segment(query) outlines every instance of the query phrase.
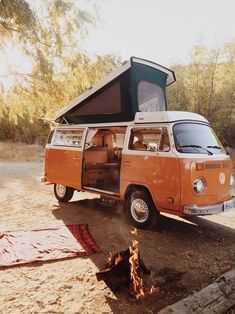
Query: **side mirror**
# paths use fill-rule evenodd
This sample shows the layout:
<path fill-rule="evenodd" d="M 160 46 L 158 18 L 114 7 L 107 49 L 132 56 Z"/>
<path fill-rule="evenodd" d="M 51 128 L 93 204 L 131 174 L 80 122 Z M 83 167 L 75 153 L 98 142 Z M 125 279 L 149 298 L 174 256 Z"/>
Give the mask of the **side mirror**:
<path fill-rule="evenodd" d="M 152 143 L 151 142 L 148 146 L 147 150 L 149 151 L 158 152 L 159 149 L 158 144 Z"/>

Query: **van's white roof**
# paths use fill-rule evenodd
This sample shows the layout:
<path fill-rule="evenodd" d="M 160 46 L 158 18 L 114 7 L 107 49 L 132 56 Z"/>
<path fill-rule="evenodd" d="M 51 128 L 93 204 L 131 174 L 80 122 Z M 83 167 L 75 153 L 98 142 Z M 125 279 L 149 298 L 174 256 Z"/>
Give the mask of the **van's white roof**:
<path fill-rule="evenodd" d="M 198 114 L 190 112 L 178 111 L 161 111 L 157 112 L 138 112 L 136 113 L 134 121 L 121 122 L 99 123 L 76 124 L 64 124 L 58 125 L 59 127 L 66 128 L 70 128 L 93 127 L 112 127 L 125 126 L 139 124 L 143 124 L 166 123 L 172 123 L 180 121 L 189 121 L 200 122 L 204 123 L 209 124 L 208 120 L 206 119 L 202 116 Z"/>
<path fill-rule="evenodd" d="M 134 122 L 137 123 L 143 123 L 170 122 L 174 122 L 184 120 L 189 120 L 198 121 L 202 122 L 209 123 L 207 119 L 200 115 L 195 113 L 182 111 L 160 111 L 158 112 L 138 112 L 136 113 Z"/>

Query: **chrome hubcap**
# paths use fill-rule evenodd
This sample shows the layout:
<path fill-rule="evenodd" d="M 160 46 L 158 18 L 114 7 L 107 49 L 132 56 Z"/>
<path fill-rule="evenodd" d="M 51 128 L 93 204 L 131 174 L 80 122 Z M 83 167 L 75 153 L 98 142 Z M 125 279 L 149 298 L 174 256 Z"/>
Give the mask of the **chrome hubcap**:
<path fill-rule="evenodd" d="M 59 197 L 61 197 L 61 198 L 65 196 L 66 190 L 66 186 L 62 185 L 63 184 L 56 184 L 56 191 Z"/>
<path fill-rule="evenodd" d="M 149 209 L 147 203 L 141 199 L 136 199 L 132 201 L 131 206 L 131 212 L 132 216 L 136 221 L 141 223 L 146 221 L 148 219 L 149 213 Z"/>

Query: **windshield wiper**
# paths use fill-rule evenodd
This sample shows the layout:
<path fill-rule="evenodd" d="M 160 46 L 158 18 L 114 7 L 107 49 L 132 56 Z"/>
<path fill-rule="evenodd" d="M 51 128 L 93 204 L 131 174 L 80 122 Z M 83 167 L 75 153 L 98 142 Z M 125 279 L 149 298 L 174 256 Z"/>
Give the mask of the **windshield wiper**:
<path fill-rule="evenodd" d="M 199 145 L 195 145 L 191 144 L 193 145 L 183 145 L 179 147 L 180 149 L 183 148 L 191 148 L 189 147 L 195 148 L 199 148 L 205 150 L 209 155 L 213 155 L 213 153 L 205 148 Z"/>
<path fill-rule="evenodd" d="M 218 149 L 222 149 L 222 147 L 216 145 L 212 146 L 210 145 L 206 147 L 209 148 L 213 148 Z"/>

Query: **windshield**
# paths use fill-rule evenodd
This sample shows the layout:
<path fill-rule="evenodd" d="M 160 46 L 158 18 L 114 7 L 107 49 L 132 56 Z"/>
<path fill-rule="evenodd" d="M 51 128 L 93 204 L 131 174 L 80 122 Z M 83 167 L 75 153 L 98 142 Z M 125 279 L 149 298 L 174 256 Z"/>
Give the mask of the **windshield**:
<path fill-rule="evenodd" d="M 220 142 L 216 136 L 214 132 L 209 126 L 201 124 L 193 123 L 181 123 L 174 125 L 173 131 L 174 135 L 175 145 L 177 150 L 182 153 L 189 153 L 206 154 L 210 155 L 217 154 L 226 153 Z"/>

